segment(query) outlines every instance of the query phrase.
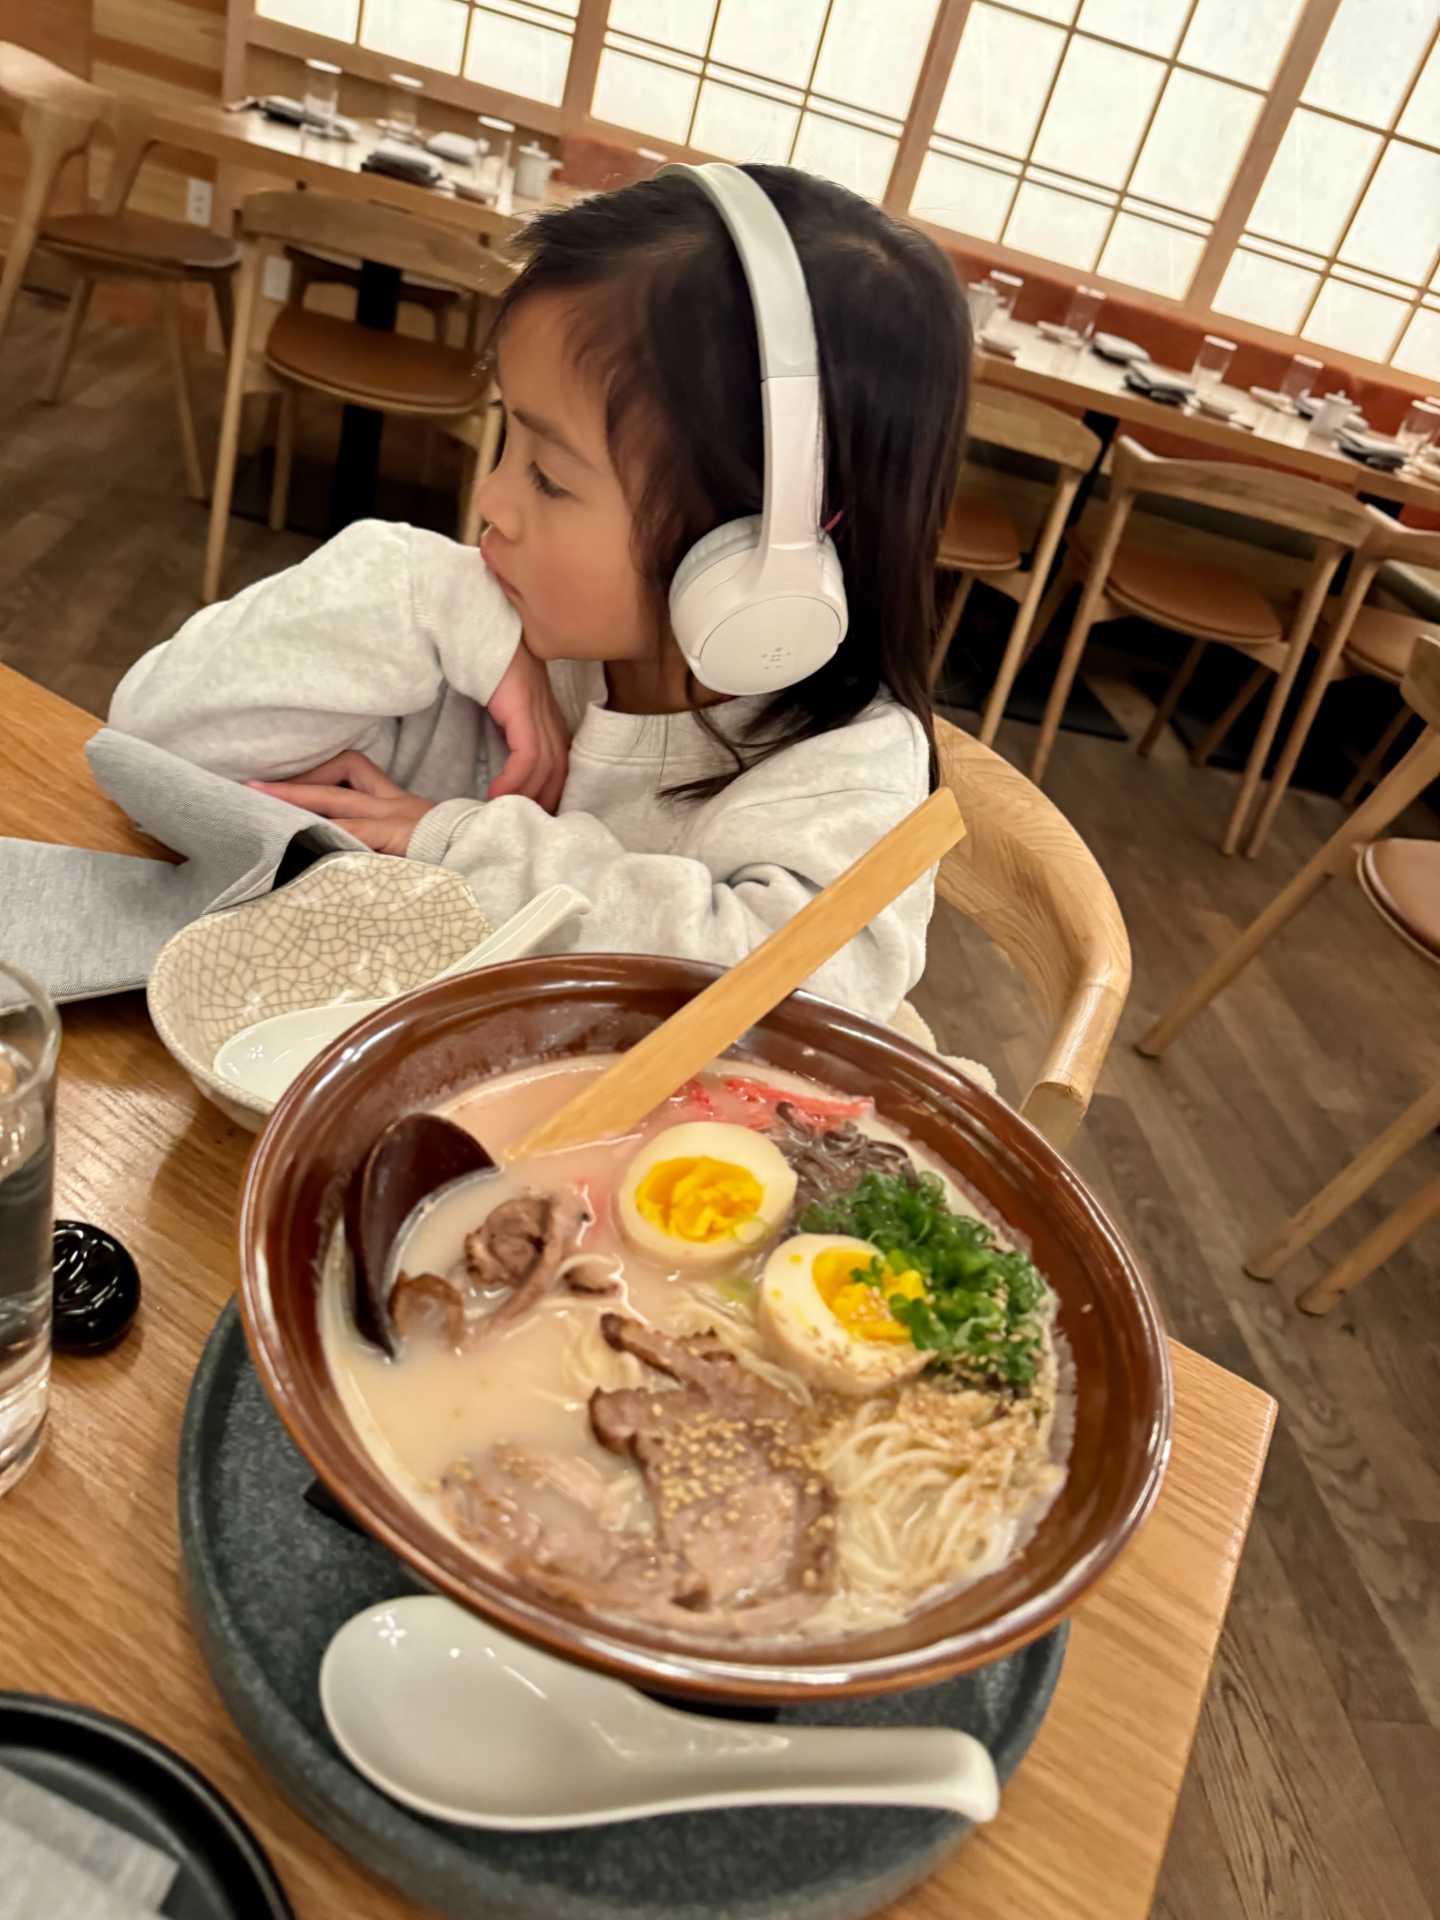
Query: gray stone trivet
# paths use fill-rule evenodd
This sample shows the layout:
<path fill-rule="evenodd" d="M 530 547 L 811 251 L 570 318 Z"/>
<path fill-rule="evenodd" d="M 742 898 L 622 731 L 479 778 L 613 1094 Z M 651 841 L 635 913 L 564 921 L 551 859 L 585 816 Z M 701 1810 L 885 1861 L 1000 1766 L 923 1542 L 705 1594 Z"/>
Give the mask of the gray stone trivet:
<path fill-rule="evenodd" d="M 316 1688 L 320 1659 L 335 1630 L 360 1610 L 419 1587 L 385 1548 L 338 1525 L 304 1502 L 311 1471 L 283 1432 L 248 1361 L 234 1304 L 217 1322 L 192 1386 L 181 1443 L 179 1519 L 193 1623 L 222 1697 L 243 1734 L 290 1798 L 346 1851 L 409 1895 L 465 1920 L 723 1920 L 864 1920 L 932 1872 L 970 1830 L 955 1816 L 923 1809 L 763 1808 L 680 1815 L 595 1829 L 529 1834 L 466 1830 L 413 1815 L 370 1787 L 339 1755 L 324 1724 Z M 933 1687 L 884 1698 L 787 1707 L 780 1719 L 818 1725 L 952 1725 L 979 1736 L 1007 1779 L 1037 1732 L 1058 1677 L 1066 1634 L 1064 1629 L 1005 1661 Z"/>
<path fill-rule="evenodd" d="M 154 1912 L 158 1910 L 178 1873 L 178 1862 L 149 1843 L 97 1817 L 87 1809 L 0 1766 L 0 1833 L 9 1828 L 21 1829 L 109 1887 L 117 1897 Z M 0 1843 L 0 1858 L 6 1858 L 4 1845 Z"/>

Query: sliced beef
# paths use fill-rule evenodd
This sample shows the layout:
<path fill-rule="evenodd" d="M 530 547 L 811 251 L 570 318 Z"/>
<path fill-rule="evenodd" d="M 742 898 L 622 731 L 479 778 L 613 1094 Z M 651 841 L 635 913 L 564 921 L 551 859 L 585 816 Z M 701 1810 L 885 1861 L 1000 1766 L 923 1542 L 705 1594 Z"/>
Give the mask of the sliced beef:
<path fill-rule="evenodd" d="M 494 1459 L 486 1468 L 464 1460 L 455 1464 L 442 1478 L 441 1493 L 446 1512 L 459 1534 L 489 1554 L 522 1580 L 555 1598 L 586 1608 L 664 1621 L 678 1616 L 675 1592 L 686 1592 L 684 1570 L 661 1550 L 652 1531 L 609 1527 L 603 1523 L 604 1500 L 591 1489 L 571 1484 L 563 1490 L 570 1509 L 544 1515 L 525 1487 L 534 1484 L 527 1472 L 516 1473 L 511 1459 L 508 1472 Z"/>
<path fill-rule="evenodd" d="M 392 1289 L 389 1299 L 389 1314 L 402 1342 L 417 1334 L 432 1334 L 457 1347 L 465 1342 L 465 1304 L 461 1289 L 434 1272 L 412 1276 L 402 1273 Z"/>
<path fill-rule="evenodd" d="M 896 1175 L 918 1185 L 918 1175 L 908 1155 L 898 1143 L 874 1138 L 849 1119 L 830 1125 L 809 1118 L 793 1102 L 780 1101 L 775 1108 L 776 1123 L 768 1134 L 797 1175 L 796 1213 L 816 1201 L 854 1189 L 868 1171 Z"/>
<path fill-rule="evenodd" d="M 714 1335 L 671 1337 L 618 1314 L 606 1314 L 600 1324 L 608 1343 L 679 1383 L 671 1389 L 596 1390 L 590 1404 L 592 1430 L 605 1447 L 638 1463 L 655 1507 L 657 1542 L 665 1554 L 688 1571 L 683 1605 L 705 1613 L 764 1607 L 778 1601 L 818 1603 L 834 1586 L 836 1496 L 830 1481 L 806 1460 L 798 1410 L 779 1391 L 745 1371 Z"/>

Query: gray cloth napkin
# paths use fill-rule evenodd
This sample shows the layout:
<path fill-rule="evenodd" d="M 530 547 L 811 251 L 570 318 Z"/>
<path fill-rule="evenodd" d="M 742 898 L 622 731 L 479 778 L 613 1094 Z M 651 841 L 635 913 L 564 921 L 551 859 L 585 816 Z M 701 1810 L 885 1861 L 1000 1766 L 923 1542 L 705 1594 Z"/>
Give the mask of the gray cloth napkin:
<path fill-rule="evenodd" d="M 24 1914 L 51 1916 L 91 1913 L 91 1906 L 67 1906 L 59 1898 L 63 1882 L 55 1880 L 53 1862 L 78 1871 L 114 1897 L 115 1904 L 93 1906 L 95 1915 L 158 1910 L 178 1874 L 178 1861 L 147 1842 L 103 1820 L 85 1808 L 5 1768 L 0 1772 L 0 1917 Z M 17 1881 L 16 1864 L 28 1859 L 31 1864 L 31 1905 L 7 1906 L 6 1893 Z"/>
<path fill-rule="evenodd" d="M 266 893 L 284 861 L 290 873 L 326 851 L 363 849 L 363 843 L 334 824 L 211 772 L 132 736 L 104 728 L 85 749 L 94 779 L 138 827 L 184 857 L 181 865 L 0 837 L 0 949 L 6 960 L 37 978 L 58 1002 L 87 999 L 143 986 L 160 949 L 174 933 L 201 915 Z"/>
<path fill-rule="evenodd" d="M 0 1822 L 0 1858 L 5 1866 L 0 1878 L 0 1920 L 104 1920 L 140 1920 L 156 1910 L 138 1906 L 22 1829 Z"/>

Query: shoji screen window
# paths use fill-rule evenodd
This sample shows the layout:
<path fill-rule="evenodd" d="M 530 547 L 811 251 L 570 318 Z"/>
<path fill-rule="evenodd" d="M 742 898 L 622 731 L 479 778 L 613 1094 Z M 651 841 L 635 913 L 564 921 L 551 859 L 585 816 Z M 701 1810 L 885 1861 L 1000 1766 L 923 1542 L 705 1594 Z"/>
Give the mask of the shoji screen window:
<path fill-rule="evenodd" d="M 918 73 L 934 23 L 939 0 L 612 0 L 591 108 L 595 119 L 733 160 L 789 163 L 841 181 L 874 200 L 884 196 Z"/>
<path fill-rule="evenodd" d="M 1313 66 L 1215 297 L 1216 309 L 1426 377 L 1440 378 L 1440 0 L 1344 0 Z"/>
<path fill-rule="evenodd" d="M 1176 299 L 1184 299 L 1299 15 L 1302 0 L 972 0 L 910 205 L 917 217 L 1085 272 L 1095 272 Z"/>
<path fill-rule="evenodd" d="M 564 91 L 579 0 L 434 0 L 256 0 L 257 16 L 324 35 L 417 66 L 467 78 L 503 91 L 558 107 Z"/>

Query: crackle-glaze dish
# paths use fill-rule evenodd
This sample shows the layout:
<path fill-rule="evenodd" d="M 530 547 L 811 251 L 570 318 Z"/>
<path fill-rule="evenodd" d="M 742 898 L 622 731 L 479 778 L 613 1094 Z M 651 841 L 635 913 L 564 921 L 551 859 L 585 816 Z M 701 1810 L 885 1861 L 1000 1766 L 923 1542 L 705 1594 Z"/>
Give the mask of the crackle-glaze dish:
<path fill-rule="evenodd" d="M 394 995 L 423 984 L 486 937 L 491 928 L 464 877 L 444 868 L 376 853 L 343 852 L 319 860 L 293 881 L 255 900 L 202 917 L 172 936 L 155 960 L 147 990 L 150 1017 L 162 1041 L 202 1092 L 234 1120 L 253 1131 L 264 1125 L 274 1101 L 220 1076 L 212 1065 L 222 1044 L 267 1017 L 301 1008 Z"/>
<path fill-rule="evenodd" d="M 362 1525 L 434 1589 L 561 1656 L 619 1674 L 650 1690 L 762 1702 L 833 1693 L 869 1694 L 927 1683 L 1001 1657 L 1049 1629 L 1072 1609 L 1128 1542 L 1157 1497 L 1170 1442 L 1170 1378 L 1161 1318 L 1126 1246 L 1072 1169 L 1023 1120 L 936 1057 L 867 1021 L 804 995 L 793 996 L 749 1034 L 736 1053 L 757 1069 L 802 1076 L 842 1096 L 874 1099 L 876 1118 L 946 1165 L 1028 1251 L 1058 1299 L 1057 1325 L 1074 1363 L 1074 1422 L 1065 1481 L 1031 1537 L 1004 1566 L 882 1628 L 761 1647 L 731 1638 L 686 1637 L 586 1611 L 482 1560 L 395 1484 L 355 1428 L 327 1358 L 319 1281 L 349 1179 L 382 1128 L 400 1114 L 437 1105 L 521 1066 L 623 1052 L 713 978 L 712 968 L 645 955 L 579 955 L 519 961 L 423 989 L 374 1015 L 310 1065 L 279 1104 L 250 1161 L 241 1217 L 242 1312 L 259 1375 L 291 1435 L 324 1483 Z"/>

